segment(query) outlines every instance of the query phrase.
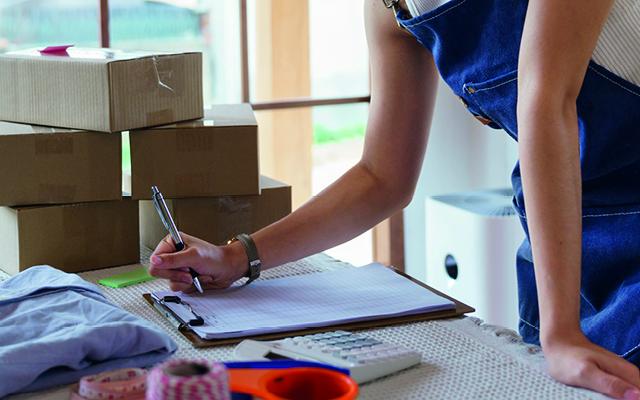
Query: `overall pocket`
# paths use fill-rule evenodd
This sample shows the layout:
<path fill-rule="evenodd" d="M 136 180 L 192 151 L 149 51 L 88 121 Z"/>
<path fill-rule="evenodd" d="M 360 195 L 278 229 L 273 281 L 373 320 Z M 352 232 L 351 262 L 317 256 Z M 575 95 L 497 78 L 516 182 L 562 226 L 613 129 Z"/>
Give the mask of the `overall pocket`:
<path fill-rule="evenodd" d="M 516 116 L 517 94 L 517 69 L 503 74 L 499 75 L 491 79 L 480 82 L 468 82 L 464 84 L 463 90 L 469 102 L 471 108 L 475 107 L 484 116 L 493 122 L 497 127 L 506 131 L 512 138 L 517 139 L 517 125 Z"/>

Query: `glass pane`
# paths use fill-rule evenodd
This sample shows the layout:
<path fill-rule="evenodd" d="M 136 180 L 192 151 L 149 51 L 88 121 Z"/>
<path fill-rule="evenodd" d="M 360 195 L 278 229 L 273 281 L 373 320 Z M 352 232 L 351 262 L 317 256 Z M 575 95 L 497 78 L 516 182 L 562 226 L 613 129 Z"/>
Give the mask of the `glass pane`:
<path fill-rule="evenodd" d="M 98 1 L 76 0 L 1 0 L 0 5 L 0 53 L 13 50 L 36 47 L 45 47 L 50 45 L 73 44 L 77 46 L 98 47 Z"/>
<path fill-rule="evenodd" d="M 176 51 L 199 51 L 203 53 L 203 92 L 205 104 L 240 102 L 241 93 L 239 21 L 239 5 L 238 1 L 220 0 L 165 0 L 152 2 L 144 0 L 110 0 L 110 13 L 111 47 L 132 50 L 152 50 L 165 52 Z"/>
<path fill-rule="evenodd" d="M 369 91 L 368 56 L 364 28 L 363 3 L 358 1 L 330 0 L 249 0 L 248 5 L 248 26 L 251 97 L 253 101 L 266 101 L 297 97 L 331 98 L 338 97 L 367 96 Z"/>
<path fill-rule="evenodd" d="M 310 19 L 311 93 L 313 97 L 339 97 L 366 96 L 369 92 L 369 78 L 368 55 L 364 26 L 363 2 L 359 1 L 329 0 L 310 0 L 310 6 L 309 15 Z"/>
<path fill-rule="evenodd" d="M 360 160 L 364 142 L 364 136 L 368 111 L 368 103 L 317 107 L 313 111 L 313 126 L 314 138 L 312 155 L 313 159 L 312 174 L 312 189 L 314 196 L 338 178 Z M 372 234 L 370 230 L 348 242 L 330 249 L 326 253 L 338 259 L 349 262 L 355 265 L 365 265 L 373 261 Z"/>
<path fill-rule="evenodd" d="M 335 181 L 360 159 L 364 142 L 364 135 L 369 104 L 359 103 L 345 105 L 260 111 L 256 113 L 259 125 L 261 173 L 292 185 L 294 209 Z M 326 252 L 330 255 L 356 265 L 364 265 L 372 262 L 372 235 L 369 231 L 352 240 Z"/>

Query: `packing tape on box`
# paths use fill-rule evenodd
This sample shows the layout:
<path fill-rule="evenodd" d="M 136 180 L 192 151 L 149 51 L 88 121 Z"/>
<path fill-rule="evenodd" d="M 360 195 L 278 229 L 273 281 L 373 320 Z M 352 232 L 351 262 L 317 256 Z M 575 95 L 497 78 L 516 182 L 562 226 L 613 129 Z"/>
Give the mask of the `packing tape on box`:
<path fill-rule="evenodd" d="M 160 97 L 169 96 L 173 97 L 177 94 L 173 84 L 170 80 L 172 73 L 172 66 L 164 59 L 167 57 L 159 57 L 155 55 L 143 58 L 138 61 L 141 65 L 136 76 L 134 83 L 136 91 L 145 92 L 156 92 Z"/>
<path fill-rule="evenodd" d="M 89 400 L 102 399 L 125 400 L 141 400 L 145 398 L 147 383 L 147 370 L 136 368 L 127 368 L 118 370 L 105 372 L 95 375 L 84 377 L 80 381 L 78 385 L 72 389 L 71 400 Z"/>
<path fill-rule="evenodd" d="M 147 382 L 147 400 L 181 400 L 185 399 L 196 400 L 230 400 L 230 394 L 227 370 L 224 364 L 207 360 L 183 360 L 178 359 L 168 361 L 153 369 L 149 375 Z"/>
<path fill-rule="evenodd" d="M 172 69 L 167 67 L 167 62 L 161 62 L 158 56 L 151 57 L 157 82 L 159 88 L 166 90 L 175 95 L 176 93 L 173 87 L 169 85 L 169 81 L 172 76 Z"/>

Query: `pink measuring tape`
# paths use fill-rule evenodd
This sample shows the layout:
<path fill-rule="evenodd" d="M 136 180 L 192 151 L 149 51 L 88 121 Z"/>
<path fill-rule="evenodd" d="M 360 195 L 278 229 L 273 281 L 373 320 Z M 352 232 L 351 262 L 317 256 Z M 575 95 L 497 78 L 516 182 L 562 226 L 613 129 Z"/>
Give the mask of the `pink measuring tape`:
<path fill-rule="evenodd" d="M 147 400 L 230 400 L 230 395 L 227 370 L 223 363 L 206 360 L 177 360 L 168 361 L 153 369 L 149 375 L 147 383 Z"/>
<path fill-rule="evenodd" d="M 229 400 L 230 396 L 227 370 L 224 364 L 206 360 L 171 360 L 156 367 L 149 373 L 145 370 L 136 368 L 116 370 L 82 378 L 78 385 L 72 389 L 71 400 L 187 400 Z"/>
<path fill-rule="evenodd" d="M 106 372 L 82 378 L 79 383 L 72 391 L 71 400 L 141 400 L 145 399 L 146 383 L 148 374 L 146 370 L 137 368 L 128 368 L 119 370 Z"/>

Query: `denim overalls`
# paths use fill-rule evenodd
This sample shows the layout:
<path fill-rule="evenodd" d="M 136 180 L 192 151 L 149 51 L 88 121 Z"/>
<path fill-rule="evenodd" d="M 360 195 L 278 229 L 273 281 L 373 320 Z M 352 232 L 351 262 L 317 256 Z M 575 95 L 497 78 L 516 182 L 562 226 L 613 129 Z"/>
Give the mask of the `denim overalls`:
<path fill-rule="evenodd" d="M 581 299 L 580 313 L 582 329 L 592 341 L 639 365 L 640 358 L 640 88 L 591 61 L 577 103 L 579 127 L 580 158 L 583 183 L 583 227 Z M 527 6 L 527 0 L 453 0 L 421 16 L 409 19 L 401 10 L 397 15 L 398 22 L 432 53 L 441 76 L 472 113 L 480 120 L 495 128 L 503 129 L 517 141 L 516 107 L 518 54 Z M 515 165 L 512 177 L 515 207 L 520 216 L 527 237 L 519 249 L 517 259 L 520 312 L 520 333 L 526 342 L 539 343 L 539 321 L 537 297 L 519 164 Z"/>

